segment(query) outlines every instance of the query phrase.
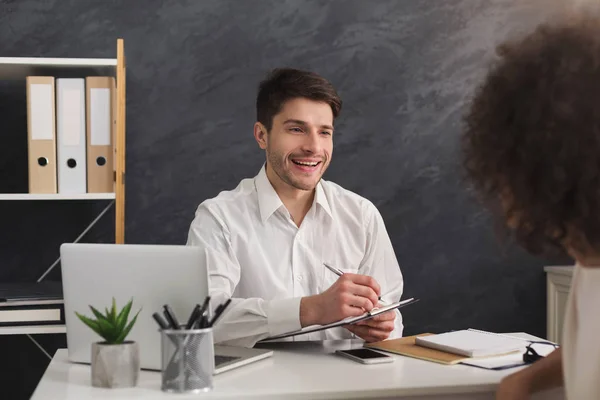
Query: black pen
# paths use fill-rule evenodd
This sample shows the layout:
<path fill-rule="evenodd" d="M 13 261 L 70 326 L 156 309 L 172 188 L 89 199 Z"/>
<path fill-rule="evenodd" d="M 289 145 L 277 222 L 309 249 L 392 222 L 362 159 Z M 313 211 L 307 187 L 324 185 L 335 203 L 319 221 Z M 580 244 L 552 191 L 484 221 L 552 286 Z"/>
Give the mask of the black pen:
<path fill-rule="evenodd" d="M 191 329 L 201 329 L 203 326 L 203 322 L 204 316 L 207 311 L 209 305 L 210 297 L 211 296 L 207 296 L 204 301 L 202 307 L 199 307 L 197 314 L 194 317 L 194 319 L 191 325 Z"/>
<path fill-rule="evenodd" d="M 327 265 L 329 264 L 323 263 L 324 266 L 334 273 L 339 276 L 341 276 L 345 273 L 343 271 L 339 270 L 340 269 Z M 380 296 L 378 298 L 379 302 L 382 306 L 386 306 L 390 304 L 382 300 Z"/>
<path fill-rule="evenodd" d="M 206 296 L 205 300 L 201 309 L 200 314 L 201 319 L 199 322 L 200 328 L 205 328 L 206 322 L 207 317 L 208 319 L 209 309 L 210 296 Z"/>
<path fill-rule="evenodd" d="M 152 314 L 152 315 L 155 320 L 158 324 L 162 330 L 167 330 L 171 327 L 169 325 L 160 314 L 160 313 L 156 312 Z M 179 345 L 175 337 L 171 336 L 168 336 L 171 341 L 175 346 L 179 346 Z"/>
<path fill-rule="evenodd" d="M 162 307 L 164 308 L 164 313 L 167 319 L 171 325 L 171 328 L 176 330 L 180 329 L 180 326 L 178 321 L 173 311 L 170 307 L 170 306 L 166 304 Z"/>
<path fill-rule="evenodd" d="M 156 312 L 152 314 L 153 317 L 160 327 L 162 329 L 169 329 L 169 325 L 168 324 L 158 312 Z"/>
<path fill-rule="evenodd" d="M 205 323 L 207 327 L 211 327 L 212 325 L 211 323 L 215 321 L 217 316 L 220 315 L 223 308 L 224 304 L 219 304 L 215 310 L 215 314 L 212 319 L 211 321 L 206 320 Z"/>
<path fill-rule="evenodd" d="M 190 316 L 186 325 L 186 329 L 192 329 L 195 323 L 198 316 L 201 312 L 200 310 L 201 308 L 199 304 L 197 304 L 194 308 Z"/>
<path fill-rule="evenodd" d="M 208 327 L 211 327 L 211 329 L 219 317 L 223 314 L 224 311 L 231 302 L 233 300 L 229 299 L 226 302 L 218 307 L 214 317 L 212 319 L 208 325 Z"/>
<path fill-rule="evenodd" d="M 204 314 L 204 313 L 208 308 L 210 300 L 210 296 L 208 296 L 206 297 L 201 309 L 201 315 Z"/>
<path fill-rule="evenodd" d="M 208 310 L 205 310 L 202 314 L 199 323 L 199 329 L 203 329 L 208 327 Z"/>

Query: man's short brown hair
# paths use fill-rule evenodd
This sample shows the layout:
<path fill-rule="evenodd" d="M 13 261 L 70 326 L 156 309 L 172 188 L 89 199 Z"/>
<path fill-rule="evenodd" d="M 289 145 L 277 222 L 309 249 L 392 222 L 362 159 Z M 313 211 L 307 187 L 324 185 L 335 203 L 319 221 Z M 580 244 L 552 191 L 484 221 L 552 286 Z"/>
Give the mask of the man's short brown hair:
<path fill-rule="evenodd" d="M 280 112 L 286 101 L 296 98 L 304 98 L 327 103 L 332 109 L 334 120 L 339 115 L 342 105 L 342 101 L 333 86 L 328 80 L 313 72 L 290 68 L 277 68 L 270 72 L 266 79 L 260 83 L 256 104 L 257 120 L 265 126 L 268 132 L 271 130 L 273 118 L 276 114 Z"/>
<path fill-rule="evenodd" d="M 490 70 L 483 83 L 476 92 L 469 111 L 465 118 L 466 126 L 462 139 L 463 161 L 467 174 L 478 193 L 486 202 L 497 205 L 496 210 L 514 230 L 518 241 L 533 253 L 541 253 L 552 248 L 564 250 L 564 239 L 578 237 L 576 242 L 570 242 L 571 247 L 578 251 L 583 248 L 600 250 L 600 20 L 589 17 L 572 18 L 542 24 L 533 33 L 499 47 L 500 59 Z"/>

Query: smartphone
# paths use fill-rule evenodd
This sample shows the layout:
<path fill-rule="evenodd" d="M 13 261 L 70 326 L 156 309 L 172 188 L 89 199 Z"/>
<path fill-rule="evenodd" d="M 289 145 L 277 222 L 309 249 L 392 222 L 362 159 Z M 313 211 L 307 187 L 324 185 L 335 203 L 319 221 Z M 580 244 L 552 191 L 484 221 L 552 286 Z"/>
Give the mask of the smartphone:
<path fill-rule="evenodd" d="M 393 357 L 368 348 L 358 348 L 360 349 L 341 350 L 337 350 L 336 354 L 346 357 L 354 361 L 364 364 L 369 364 L 388 363 L 393 361 L 395 359 Z"/>

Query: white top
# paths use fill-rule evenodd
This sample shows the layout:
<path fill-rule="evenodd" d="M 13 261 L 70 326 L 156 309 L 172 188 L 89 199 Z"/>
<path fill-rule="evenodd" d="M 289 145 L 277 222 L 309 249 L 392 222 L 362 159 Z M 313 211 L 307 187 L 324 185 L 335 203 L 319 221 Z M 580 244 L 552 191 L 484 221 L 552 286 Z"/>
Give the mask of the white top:
<path fill-rule="evenodd" d="M 521 368 L 494 371 L 461 365 L 446 365 L 393 354 L 394 362 L 385 364 L 363 365 L 332 353 L 336 350 L 362 346 L 362 341 L 340 341 L 316 342 L 277 343 L 269 345 L 276 351 L 272 357 L 214 376 L 213 391 L 200 394 L 176 395 L 161 391 L 161 376 L 159 372 L 141 371 L 137 387 L 118 389 L 100 389 L 91 386 L 90 366 L 67 362 L 66 350 L 59 349 L 44 374 L 32 396 L 32 400 L 75 400 L 98 399 L 124 400 L 133 399 L 153 400 L 158 399 L 267 399 L 271 400 L 278 399 L 378 399 L 382 398 L 472 400 L 493 399 L 496 388 L 501 379 Z M 562 399 L 562 387 L 530 398 L 547 400 Z M 537 339 L 528 335 L 520 334 L 519 336 Z"/>
<path fill-rule="evenodd" d="M 565 389 L 568 399 L 587 400 L 596 400 L 600 398 L 600 268 L 596 267 L 591 268 L 576 265 L 573 276 L 572 284 L 567 303 L 563 331 L 563 342 L 562 349 Z"/>
<path fill-rule="evenodd" d="M 324 291 L 339 278 L 322 264 L 327 263 L 344 271 L 373 276 L 380 285 L 382 300 L 392 303 L 399 300 L 403 292 L 403 278 L 380 213 L 370 201 L 331 182 L 323 180 L 317 185 L 314 201 L 299 229 L 268 180 L 264 165 L 254 179 L 243 179 L 234 190 L 221 192 L 217 197 L 202 202 L 198 207 L 188 235 L 187 245 L 203 246 L 206 250 L 211 303 L 214 307 L 232 296 L 232 302 L 215 327 L 215 343 L 250 346 L 267 337 L 300 329 L 299 307 L 301 297 L 318 294 Z M 283 339 L 288 340 L 318 340 L 351 338 L 352 334 L 343 327 Z M 395 329 L 390 337 L 401 337 L 403 332 L 402 316 L 398 310 Z"/>

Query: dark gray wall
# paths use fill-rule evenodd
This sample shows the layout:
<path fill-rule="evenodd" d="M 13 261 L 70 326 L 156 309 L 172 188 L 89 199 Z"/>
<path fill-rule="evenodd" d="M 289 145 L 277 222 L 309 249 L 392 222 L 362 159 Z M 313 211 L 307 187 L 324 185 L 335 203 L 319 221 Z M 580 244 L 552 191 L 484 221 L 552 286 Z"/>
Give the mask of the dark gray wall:
<path fill-rule="evenodd" d="M 490 218 L 472 199 L 461 180 L 458 154 L 459 122 L 469 96 L 501 40 L 528 29 L 558 9 L 561 0 L 248 1 L 64 1 L 0 1 L 0 56 L 91 57 L 116 57 L 116 38 L 124 37 L 127 57 L 127 168 L 126 242 L 183 244 L 196 207 L 202 200 L 236 186 L 240 179 L 256 175 L 264 158 L 252 138 L 256 85 L 269 69 L 283 65 L 314 70 L 333 81 L 345 103 L 337 127 L 334 158 L 326 177 L 374 201 L 384 218 L 406 280 L 406 296 L 418 296 L 422 302 L 405 310 L 406 334 L 472 327 L 497 331 L 524 331 L 545 336 L 545 264 L 565 261 L 533 258 L 511 244 L 501 246 L 493 233 Z M 102 202 L 0 202 L 0 281 L 35 281 L 56 258 L 60 243 L 73 240 L 106 204 Z M 0 102 L 3 123 L 0 150 L 0 192 L 27 191 L 26 121 L 24 84 L 1 83 Z M 15 369 L 12 357 L 28 357 L 37 350 L 24 338 L 0 337 L 4 353 L 0 375 L 17 383 L 13 398 L 29 397 L 46 364 L 37 354 Z M 84 238 L 84 242 L 114 241 L 112 211 Z M 42 338 L 51 353 L 64 343 L 64 336 Z M 58 267 L 48 279 L 60 280 Z"/>

